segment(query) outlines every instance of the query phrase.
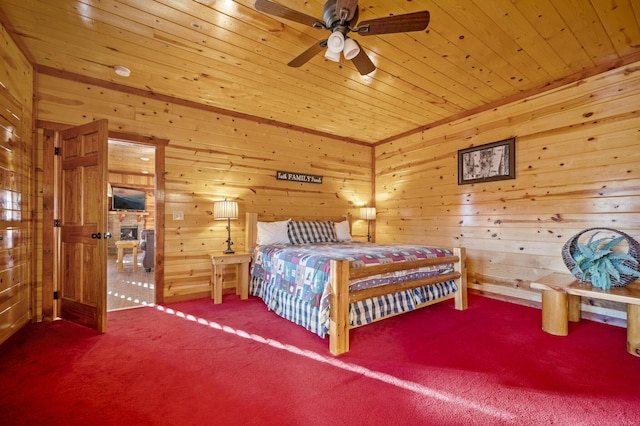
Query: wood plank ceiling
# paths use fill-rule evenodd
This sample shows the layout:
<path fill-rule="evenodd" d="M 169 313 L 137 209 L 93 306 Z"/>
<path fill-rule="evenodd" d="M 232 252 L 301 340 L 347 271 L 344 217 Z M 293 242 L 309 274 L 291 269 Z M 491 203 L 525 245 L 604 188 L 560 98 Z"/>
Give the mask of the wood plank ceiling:
<path fill-rule="evenodd" d="M 124 175 L 146 175 L 153 176 L 155 173 L 155 148 L 149 145 L 135 144 L 117 140 L 109 139 L 108 157 L 109 171 L 113 173 L 118 173 Z"/>
<path fill-rule="evenodd" d="M 359 0 L 360 20 L 429 9 L 432 19 L 426 31 L 376 36 L 354 36 L 378 68 L 368 76 L 360 76 L 350 61 L 330 62 L 320 53 L 300 68 L 287 67 L 287 63 L 314 43 L 328 36 L 328 32 L 256 12 L 252 0 L 1 0 L 0 19 L 37 64 L 38 72 L 83 76 L 202 104 L 258 120 L 271 121 L 368 144 L 384 141 L 540 91 L 560 82 L 569 82 L 605 69 L 640 60 L 640 3 L 636 0 Z M 276 0 L 283 5 L 321 19 L 324 0 Z M 130 68 L 131 76 L 127 78 L 114 74 L 116 64 Z"/>

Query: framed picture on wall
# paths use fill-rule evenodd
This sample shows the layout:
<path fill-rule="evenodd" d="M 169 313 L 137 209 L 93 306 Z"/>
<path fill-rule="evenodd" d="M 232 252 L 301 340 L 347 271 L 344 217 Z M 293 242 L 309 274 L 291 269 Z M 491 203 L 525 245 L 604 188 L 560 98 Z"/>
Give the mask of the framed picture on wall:
<path fill-rule="evenodd" d="M 458 185 L 466 184 L 511 179 L 515 179 L 515 137 L 508 139 L 479 146 L 463 149 L 458 151 Z"/>

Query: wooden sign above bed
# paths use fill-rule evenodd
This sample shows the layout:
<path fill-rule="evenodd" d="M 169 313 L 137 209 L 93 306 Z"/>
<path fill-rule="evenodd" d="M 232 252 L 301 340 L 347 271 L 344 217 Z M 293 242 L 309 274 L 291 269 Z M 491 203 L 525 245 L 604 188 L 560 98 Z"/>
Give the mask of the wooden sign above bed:
<path fill-rule="evenodd" d="M 282 171 L 276 171 L 276 178 L 279 180 L 284 180 L 302 182 L 313 183 L 318 184 L 322 184 L 323 177 L 321 176 L 305 174 L 297 173 Z"/>

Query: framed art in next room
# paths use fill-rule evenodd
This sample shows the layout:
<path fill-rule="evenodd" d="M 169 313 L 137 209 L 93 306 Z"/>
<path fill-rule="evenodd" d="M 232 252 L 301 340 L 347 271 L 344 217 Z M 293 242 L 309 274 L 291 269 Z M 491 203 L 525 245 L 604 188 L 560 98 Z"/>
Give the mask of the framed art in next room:
<path fill-rule="evenodd" d="M 458 185 L 510 179 L 515 179 L 515 137 L 500 141 L 474 147 L 463 149 L 458 151 Z"/>

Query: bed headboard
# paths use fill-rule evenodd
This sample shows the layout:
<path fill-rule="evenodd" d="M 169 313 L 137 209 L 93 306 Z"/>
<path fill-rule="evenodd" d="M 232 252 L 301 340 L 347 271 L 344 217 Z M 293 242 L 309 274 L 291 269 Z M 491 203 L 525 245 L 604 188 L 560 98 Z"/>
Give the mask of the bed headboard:
<path fill-rule="evenodd" d="M 251 213 L 247 212 L 245 220 L 245 247 L 248 252 L 252 253 L 256 245 L 257 237 L 257 233 L 258 213 Z M 349 228 L 351 231 L 352 219 L 351 214 L 349 213 L 344 215 L 326 219 L 318 218 L 308 219 L 310 218 L 301 218 L 291 217 L 292 220 L 330 220 L 336 222 L 347 220 L 349 224 Z M 268 221 L 283 220 L 270 217 L 264 219 L 267 223 Z"/>

